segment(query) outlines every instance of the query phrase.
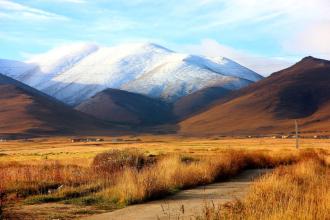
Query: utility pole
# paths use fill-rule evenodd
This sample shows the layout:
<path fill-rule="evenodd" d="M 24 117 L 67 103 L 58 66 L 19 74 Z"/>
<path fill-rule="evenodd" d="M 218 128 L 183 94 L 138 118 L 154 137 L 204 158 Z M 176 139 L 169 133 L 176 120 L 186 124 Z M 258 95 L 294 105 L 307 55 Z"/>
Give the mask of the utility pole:
<path fill-rule="evenodd" d="M 296 119 L 295 122 L 295 130 L 296 144 L 296 149 L 299 149 L 299 141 L 298 128 L 298 124 Z"/>

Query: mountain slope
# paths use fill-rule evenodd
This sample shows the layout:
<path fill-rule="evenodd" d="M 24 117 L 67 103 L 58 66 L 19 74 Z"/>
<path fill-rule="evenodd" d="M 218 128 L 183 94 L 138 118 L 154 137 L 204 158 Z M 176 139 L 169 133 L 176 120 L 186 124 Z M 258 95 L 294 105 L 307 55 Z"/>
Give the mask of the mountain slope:
<path fill-rule="evenodd" d="M 54 97 L 70 105 L 77 105 L 105 89 L 110 88 L 120 89 L 142 94 L 156 98 L 161 98 L 169 102 L 173 102 L 181 97 L 207 87 L 216 86 L 232 90 L 241 88 L 251 83 L 263 79 L 260 75 L 226 58 L 210 58 L 186 54 L 177 53 L 155 44 L 129 44 L 112 47 L 102 47 L 86 44 L 78 44 L 55 49 L 22 63 L 14 61 L 0 60 L 0 71 L 7 75 L 25 83 Z"/>
<path fill-rule="evenodd" d="M 146 125 L 152 125 L 164 123 L 168 122 L 172 118 L 171 111 L 171 107 L 166 103 L 156 99 L 150 98 L 146 96 L 125 91 L 114 89 L 107 89 L 103 91 L 96 94 L 96 95 L 77 106 L 76 109 L 80 111 L 93 116 L 100 119 L 113 122 L 118 122 L 133 125 L 137 125 L 141 126 Z"/>
<path fill-rule="evenodd" d="M 293 131 L 293 122 L 297 118 L 302 132 L 314 132 L 321 131 L 330 133 L 330 61 L 307 57 L 291 67 L 273 74 L 269 77 L 245 88 L 235 92 L 224 100 L 221 100 L 209 109 L 180 123 L 180 133 L 184 134 L 205 135 L 228 134 L 256 134 L 287 133 Z"/>
<path fill-rule="evenodd" d="M 219 100 L 227 95 L 232 91 L 221 87 L 210 87 L 195 92 L 186 96 L 183 97 L 176 101 L 173 106 L 173 113 L 177 119 L 181 120 L 196 113 L 206 109 L 208 107 L 213 103 L 218 100 Z"/>
<path fill-rule="evenodd" d="M 58 134 L 76 134 L 83 132 L 91 131 L 95 129 L 99 130 L 101 129 L 105 130 L 106 124 L 101 123 L 90 117 L 77 111 L 73 110 L 67 106 L 51 97 L 6 76 L 0 74 L 0 132 L 1 136 L 28 136 Z"/>

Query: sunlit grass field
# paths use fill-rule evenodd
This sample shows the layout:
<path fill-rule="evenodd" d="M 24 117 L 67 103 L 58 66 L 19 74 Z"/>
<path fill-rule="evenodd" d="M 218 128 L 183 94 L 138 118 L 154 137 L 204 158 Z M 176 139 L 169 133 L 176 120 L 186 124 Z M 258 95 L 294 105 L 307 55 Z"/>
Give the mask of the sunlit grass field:
<path fill-rule="evenodd" d="M 1 203 L 4 208 L 4 215 L 18 217 L 28 216 L 34 218 L 72 218 L 119 208 L 132 204 L 160 198 L 174 193 L 180 190 L 219 181 L 223 181 L 245 169 L 256 168 L 270 168 L 301 162 L 310 154 L 328 161 L 330 140 L 306 139 L 301 139 L 299 151 L 295 147 L 295 139 L 252 138 L 246 139 L 214 138 L 207 139 L 187 138 L 168 136 L 140 136 L 138 137 L 125 137 L 115 138 L 103 137 L 104 142 L 72 143 L 69 137 L 63 137 L 47 139 L 34 139 L 26 141 L 9 141 L 0 143 L 0 183 Z M 59 213 L 46 205 L 57 203 L 61 209 L 66 206 L 65 211 Z M 35 213 L 33 208 L 48 211 Z"/>
<path fill-rule="evenodd" d="M 119 138 L 104 137 L 105 142 L 70 143 L 70 137 L 63 137 L 47 139 L 32 139 L 28 141 L 16 141 L 0 142 L 0 162 L 17 161 L 27 161 L 31 162 L 41 160 L 57 160 L 67 162 L 69 158 L 71 162 L 77 159 L 77 162 L 82 159 L 82 163 L 87 165 L 86 160 L 91 162 L 94 156 L 98 153 L 113 149 L 128 149 L 135 148 L 150 154 L 163 154 L 174 153 L 200 155 L 212 154 L 219 151 L 220 152 L 227 149 L 239 149 L 248 150 L 271 151 L 276 152 L 294 150 L 295 146 L 295 139 L 289 139 L 256 138 L 244 139 L 218 138 L 205 139 L 168 136 L 142 136 L 140 137 L 121 137 L 122 141 L 115 140 Z M 311 148 L 330 149 L 330 139 L 301 139 L 300 144 L 300 149 Z"/>

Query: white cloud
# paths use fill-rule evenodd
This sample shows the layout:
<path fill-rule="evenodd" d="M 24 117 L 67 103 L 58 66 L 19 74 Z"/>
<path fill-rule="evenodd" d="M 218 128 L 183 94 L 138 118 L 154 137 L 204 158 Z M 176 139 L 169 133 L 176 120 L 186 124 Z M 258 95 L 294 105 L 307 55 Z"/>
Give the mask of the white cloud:
<path fill-rule="evenodd" d="M 209 56 L 225 56 L 234 60 L 264 75 L 281 69 L 290 65 L 302 57 L 310 55 L 321 58 L 330 59 L 330 0 L 324 0 L 247 0 L 204 0 L 202 6 L 210 8 L 208 13 L 205 13 L 197 17 L 198 22 L 194 25 L 190 25 L 190 30 L 196 33 L 205 32 L 214 29 L 230 31 L 236 31 L 251 26 L 255 32 L 248 33 L 250 38 L 257 37 L 263 37 L 258 39 L 271 40 L 275 45 L 271 49 L 277 46 L 277 51 L 281 57 L 273 57 L 267 58 L 259 55 L 237 50 L 218 43 L 213 40 L 204 40 L 199 44 L 187 46 L 189 51 Z M 192 8 L 199 4 L 193 4 Z"/>
<path fill-rule="evenodd" d="M 228 25 L 233 25 L 237 26 L 240 25 L 244 25 L 274 19 L 279 19 L 289 13 L 288 8 L 292 8 L 292 1 L 288 0 L 279 0 L 275 1 L 265 0 L 261 1 L 249 0 L 250 1 L 242 0 L 233 0 L 229 1 L 223 1 L 223 7 L 215 8 L 213 12 L 203 15 L 201 19 L 209 20 L 209 22 L 200 26 L 195 28 L 202 30 L 223 26 Z M 214 3 L 215 1 L 210 2 Z"/>
<path fill-rule="evenodd" d="M 67 20 L 68 18 L 64 16 L 53 13 L 43 10 L 31 7 L 11 1 L 7 0 L 0 0 L 0 10 L 3 16 L 4 14 L 9 19 L 18 19 L 39 20 L 54 20 L 52 19 L 61 20 Z"/>
<path fill-rule="evenodd" d="M 225 55 L 261 73 L 267 74 L 284 66 L 284 59 L 309 55 L 330 59 L 330 0 L 183 0 L 179 1 L 173 0 L 162 1 L 146 0 L 113 0 L 109 1 L 99 0 L 95 1 L 81 0 L 32 0 L 26 1 L 0 0 L 0 19 L 2 31 L 14 36 L 27 36 L 31 38 L 29 47 L 36 47 L 50 44 L 52 39 L 75 40 L 97 41 L 101 43 L 114 44 L 120 41 L 146 39 L 150 41 L 154 39 L 164 45 L 168 45 L 186 41 L 191 42 L 209 38 L 235 46 L 246 42 L 250 52 L 256 50 L 260 53 L 271 54 L 278 53 L 279 58 L 271 58 L 267 59 L 259 55 L 230 48 L 216 42 L 213 44 L 207 40 L 197 45 L 189 45 L 201 54 Z M 8 42 L 14 42 L 10 37 L 0 34 L 0 39 L 6 38 Z M 212 48 L 206 47 L 215 47 L 224 52 L 219 53 Z M 24 39 L 20 38 L 21 44 L 24 45 Z M 61 22 L 69 18 L 70 22 Z M 58 4 L 62 5 L 58 8 L 54 7 Z M 68 17 L 60 15 L 64 12 Z M 258 44 L 258 49 L 252 46 Z M 33 3 L 34 7 L 27 3 Z M 291 63 L 290 59 L 287 63 Z"/>
<path fill-rule="evenodd" d="M 289 30 L 291 27 L 294 31 L 284 35 L 280 40 L 285 53 L 303 56 L 311 55 L 319 58 L 330 59 L 330 12 L 330 2 L 327 0 L 306 0 L 297 2 L 297 7 L 300 6 L 298 11 L 297 9 L 292 15 L 296 22 L 295 27 L 289 25 Z"/>
<path fill-rule="evenodd" d="M 181 49 L 189 53 L 198 54 L 211 57 L 223 56 L 233 60 L 244 66 L 249 68 L 264 76 L 267 76 L 272 73 L 281 70 L 290 66 L 297 60 L 290 57 L 280 58 L 282 57 L 266 57 L 260 56 L 235 49 L 221 44 L 214 40 L 210 39 L 203 39 L 200 44 L 188 45 L 183 46 Z"/>
<path fill-rule="evenodd" d="M 311 55 L 316 56 L 320 58 L 330 59 L 330 20 L 328 21 L 322 22 L 315 24 L 306 26 L 303 30 L 296 34 L 288 40 L 283 43 L 284 48 L 289 52 L 294 53 L 302 53 L 306 55 Z"/>
<path fill-rule="evenodd" d="M 189 2 L 189 7 L 176 9 L 175 14 L 197 12 L 203 8 L 207 8 L 206 13 L 201 13 L 191 16 L 194 23 L 187 28 L 195 33 L 205 32 L 214 29 L 239 30 L 239 28 L 252 26 L 255 31 L 260 31 L 260 34 L 264 34 L 276 40 L 281 44 L 289 39 L 296 41 L 297 35 L 294 39 L 291 35 L 296 35 L 298 32 L 300 36 L 310 31 L 306 27 L 314 26 L 327 20 L 330 20 L 330 0 L 325 0 L 252 0 L 197 0 Z M 323 27 L 329 30 L 329 27 Z"/>

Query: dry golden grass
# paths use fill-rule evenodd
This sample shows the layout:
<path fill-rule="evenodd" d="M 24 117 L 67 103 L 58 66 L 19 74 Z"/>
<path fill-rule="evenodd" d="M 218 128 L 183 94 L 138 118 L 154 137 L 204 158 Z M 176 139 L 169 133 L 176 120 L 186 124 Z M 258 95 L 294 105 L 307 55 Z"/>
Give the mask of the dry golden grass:
<path fill-rule="evenodd" d="M 255 182 L 246 198 L 243 200 L 216 207 L 211 205 L 206 205 L 202 216 L 197 219 L 211 220 L 230 219 L 259 219 L 272 220 L 285 219 L 289 220 L 316 219 L 330 219 L 330 171 L 329 166 L 324 159 L 315 154 L 309 154 L 308 156 L 303 155 L 301 161 L 294 165 L 280 167 L 270 174 L 264 176 Z"/>
<path fill-rule="evenodd" d="M 71 163 L 88 166 L 92 161 L 96 154 L 113 149 L 127 149 L 135 148 L 150 154 L 175 153 L 183 154 L 202 155 L 209 154 L 209 155 L 229 149 L 241 149 L 247 151 L 271 151 L 279 154 L 284 151 L 292 151 L 295 145 L 295 139 L 281 139 L 261 138 L 241 139 L 219 138 L 206 139 L 194 138 L 184 138 L 168 136 L 142 136 L 138 138 L 134 137 L 121 137 L 122 140 L 131 140 L 113 143 L 112 138 L 106 137 L 102 137 L 106 141 L 91 143 L 71 143 L 69 138 L 34 139 L 28 142 L 18 141 L 0 142 L 0 162 L 14 161 L 30 163 L 47 160 L 57 160 L 63 163 Z M 312 139 L 301 139 L 301 149 L 310 148 L 321 148 L 328 149 L 330 145 L 330 140 Z M 141 139 L 140 142 L 135 140 Z"/>
<path fill-rule="evenodd" d="M 328 140 L 320 140 L 316 143 L 310 140 L 304 140 L 300 151 L 293 148 L 295 140 L 251 139 L 224 140 L 206 139 L 183 139 L 171 137 L 142 137 L 142 142 L 132 142 L 114 143 L 107 141 L 100 143 L 71 143 L 66 139 L 61 138 L 48 140 L 37 139 L 32 142 L 11 142 L 3 143 L 0 147 L 2 154 L 0 158 L 0 188 L 4 193 L 7 207 L 11 207 L 19 203 L 37 204 L 52 202 L 81 205 L 90 205 L 104 209 L 111 209 L 162 197 L 182 189 L 210 183 L 228 178 L 247 168 L 256 168 L 275 167 L 294 163 L 304 158 L 300 152 L 314 152 L 319 155 L 328 155 L 327 147 Z M 5 212 L 6 216 L 11 208 L 6 208 Z"/>

